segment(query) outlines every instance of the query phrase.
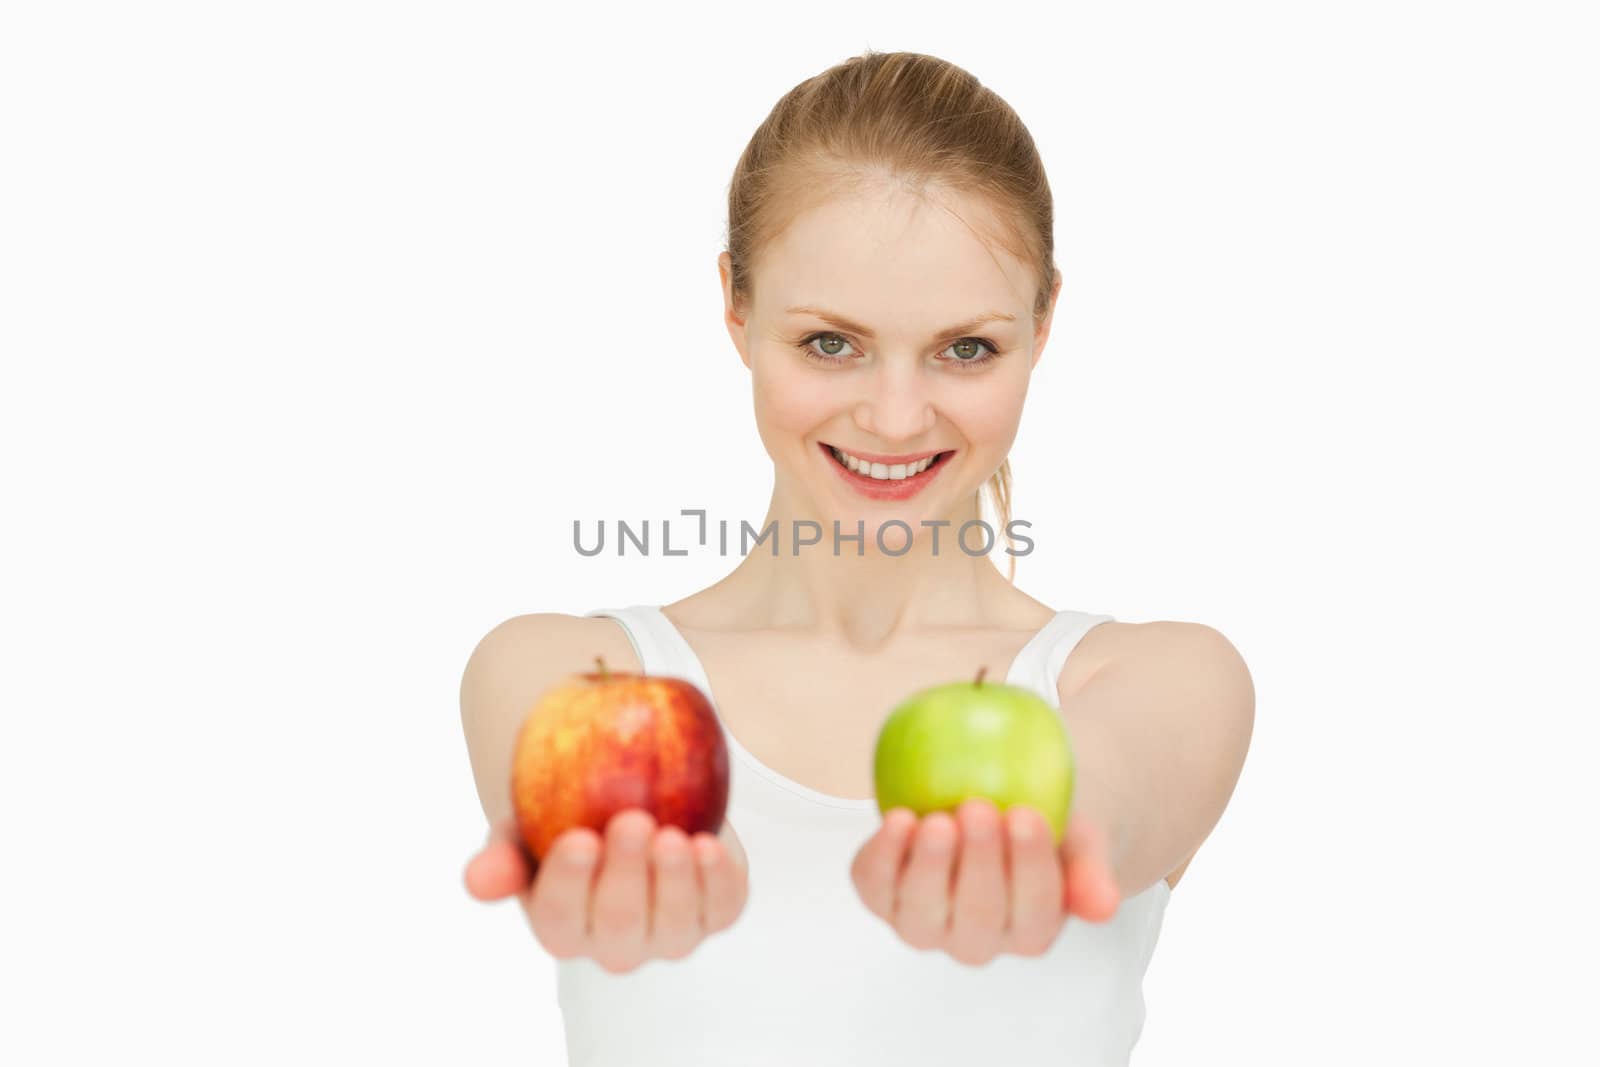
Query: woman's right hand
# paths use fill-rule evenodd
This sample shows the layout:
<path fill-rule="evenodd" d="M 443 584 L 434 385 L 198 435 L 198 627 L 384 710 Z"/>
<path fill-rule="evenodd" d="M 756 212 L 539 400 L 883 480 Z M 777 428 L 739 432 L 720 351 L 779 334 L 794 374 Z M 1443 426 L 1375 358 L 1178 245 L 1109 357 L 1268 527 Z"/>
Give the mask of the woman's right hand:
<path fill-rule="evenodd" d="M 533 863 L 519 840 L 514 816 L 497 823 L 484 847 L 470 859 L 463 876 L 467 890 L 478 900 L 493 901 L 516 895 L 540 944 L 555 958 L 591 957 L 608 972 L 622 975 L 655 958 L 675 960 L 685 957 L 706 938 L 729 927 L 742 911 L 748 894 L 748 872 L 741 849 L 729 848 L 721 837 L 705 832 L 688 835 L 676 825 L 657 826 L 654 816 L 640 807 L 618 811 L 607 823 L 604 836 L 587 827 L 570 828 L 556 837 L 541 862 Z"/>

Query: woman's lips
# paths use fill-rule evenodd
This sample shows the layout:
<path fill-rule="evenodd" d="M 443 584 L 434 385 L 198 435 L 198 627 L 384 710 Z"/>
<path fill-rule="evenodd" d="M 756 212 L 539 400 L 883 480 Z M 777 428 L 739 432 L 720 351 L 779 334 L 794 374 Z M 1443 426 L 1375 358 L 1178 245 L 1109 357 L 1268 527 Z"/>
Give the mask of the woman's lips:
<path fill-rule="evenodd" d="M 827 463 L 853 489 L 861 495 L 875 500 L 896 501 L 908 499 L 920 492 L 937 477 L 954 453 L 950 451 L 940 453 L 937 459 L 920 473 L 901 479 L 877 479 L 851 470 L 834 457 L 832 447 L 824 443 L 819 443 Z"/>

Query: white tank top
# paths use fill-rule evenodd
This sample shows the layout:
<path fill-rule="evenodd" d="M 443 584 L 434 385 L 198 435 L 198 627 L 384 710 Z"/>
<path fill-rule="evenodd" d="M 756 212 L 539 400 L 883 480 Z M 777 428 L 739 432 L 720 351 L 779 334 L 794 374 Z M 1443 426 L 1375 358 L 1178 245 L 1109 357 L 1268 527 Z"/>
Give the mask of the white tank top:
<path fill-rule="evenodd" d="M 727 815 L 747 853 L 749 889 L 745 908 L 732 925 L 706 939 L 682 960 L 652 960 L 625 974 L 611 974 L 587 957 L 554 961 L 570 1067 L 878 1067 L 889 1064 L 1126 1067 L 1144 1021 L 1143 977 L 1152 956 L 1171 889 L 1164 879 L 1123 902 L 1112 920 L 1099 924 L 1069 916 L 1050 949 L 1038 958 L 1004 954 L 977 968 L 962 964 L 941 950 L 916 951 L 860 902 L 849 872 L 855 853 L 882 823 L 876 800 L 835 797 L 804 786 L 761 763 L 723 727 L 729 750 L 730 791 Z M 621 622 L 646 674 L 686 678 L 716 703 L 703 667 L 683 636 L 655 605 L 588 611 Z M 1059 709 L 1056 682 L 1071 650 L 1090 628 L 1113 617 L 1062 610 L 1021 648 L 1005 681 L 1032 689 Z"/>

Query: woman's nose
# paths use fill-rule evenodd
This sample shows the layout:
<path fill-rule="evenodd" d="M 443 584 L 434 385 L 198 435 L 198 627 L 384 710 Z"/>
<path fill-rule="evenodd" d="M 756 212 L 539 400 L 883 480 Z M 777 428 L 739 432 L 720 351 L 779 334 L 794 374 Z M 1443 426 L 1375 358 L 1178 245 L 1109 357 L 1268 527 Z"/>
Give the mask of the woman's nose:
<path fill-rule="evenodd" d="M 857 423 L 865 432 L 884 443 L 913 440 L 933 429 L 936 418 L 927 383 L 919 367 L 880 364 L 871 375 L 867 393 L 856 406 L 854 416 Z"/>

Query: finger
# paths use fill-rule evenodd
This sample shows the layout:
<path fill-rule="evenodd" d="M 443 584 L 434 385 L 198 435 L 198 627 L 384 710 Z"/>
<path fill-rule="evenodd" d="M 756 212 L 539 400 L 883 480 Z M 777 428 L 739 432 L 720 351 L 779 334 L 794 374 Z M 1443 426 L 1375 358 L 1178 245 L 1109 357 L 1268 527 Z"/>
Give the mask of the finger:
<path fill-rule="evenodd" d="M 520 840 L 513 816 L 492 826 L 483 847 L 470 858 L 463 872 L 463 882 L 469 893 L 477 899 L 484 901 L 498 900 L 524 890 L 531 884 L 535 865 Z"/>
<path fill-rule="evenodd" d="M 1009 899 L 1000 813 L 993 801 L 979 797 L 965 800 L 957 810 L 959 838 L 954 861 L 954 886 L 951 904 L 951 921 L 945 948 L 957 961 L 970 965 L 985 964 L 999 953 L 1005 937 Z"/>
<path fill-rule="evenodd" d="M 1108 840 L 1098 824 L 1080 817 L 1071 819 L 1065 829 L 1059 852 L 1064 866 L 1064 907 L 1072 914 L 1092 922 L 1102 922 L 1113 918 L 1120 905 L 1121 893 L 1111 868 Z"/>
<path fill-rule="evenodd" d="M 948 812 L 933 812 L 921 820 L 912 840 L 909 861 L 899 880 L 894 906 L 894 926 L 904 941 L 920 950 L 934 948 L 943 944 L 948 930 L 952 868 L 959 831 L 955 820 Z"/>
<path fill-rule="evenodd" d="M 565 830 L 555 838 L 540 865 L 531 892 L 524 897 L 524 908 L 537 938 L 547 951 L 560 960 L 575 957 L 585 950 L 588 940 L 587 928 L 592 881 L 602 850 L 601 836 L 584 826 Z"/>
<path fill-rule="evenodd" d="M 701 908 L 703 928 L 707 937 L 731 926 L 742 910 L 748 891 L 748 872 L 737 865 L 725 844 L 715 836 L 708 833 L 696 833 L 691 842 L 702 886 Z"/>
<path fill-rule="evenodd" d="M 852 879 L 859 895 L 869 911 L 888 922 L 893 922 L 895 884 L 905 863 L 907 849 L 918 824 L 917 816 L 907 808 L 895 807 L 886 812 L 879 828 L 857 853 L 851 868 Z"/>
<path fill-rule="evenodd" d="M 590 921 L 590 954 L 607 970 L 613 972 L 630 969 L 644 959 L 650 890 L 650 873 L 646 853 L 656 829 L 655 817 L 642 808 L 628 808 L 616 813 L 607 821 L 605 848 L 595 889 Z"/>
<path fill-rule="evenodd" d="M 523 851 L 511 842 L 492 839 L 470 859 L 463 872 L 463 882 L 469 893 L 480 901 L 494 901 L 513 895 L 528 888 L 532 881 L 534 868 Z"/>
<path fill-rule="evenodd" d="M 1019 805 L 1008 810 L 1006 820 L 1009 840 L 1011 905 L 1007 950 L 1025 956 L 1039 956 L 1052 944 L 1065 920 L 1063 905 L 1062 863 L 1053 845 L 1051 828 L 1041 813 L 1031 807 Z"/>
<path fill-rule="evenodd" d="M 704 936 L 701 912 L 701 887 L 690 840 L 681 828 L 669 824 L 658 831 L 652 844 L 651 856 L 653 893 L 647 940 L 650 955 L 676 959 L 685 957 Z"/>

